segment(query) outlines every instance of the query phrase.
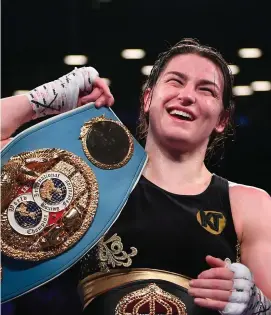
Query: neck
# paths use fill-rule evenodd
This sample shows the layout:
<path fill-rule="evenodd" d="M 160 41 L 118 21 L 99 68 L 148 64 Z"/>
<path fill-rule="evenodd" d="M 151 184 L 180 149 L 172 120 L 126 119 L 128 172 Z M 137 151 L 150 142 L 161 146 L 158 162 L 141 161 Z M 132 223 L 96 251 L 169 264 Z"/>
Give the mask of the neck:
<path fill-rule="evenodd" d="M 195 150 L 191 151 L 170 150 L 166 148 L 160 143 L 158 143 L 148 136 L 145 149 L 148 155 L 149 159 L 143 174 L 146 178 L 160 187 L 170 192 L 182 194 L 197 194 L 204 191 L 209 184 L 212 176 L 205 166 L 204 161 L 207 144 L 205 144 Z"/>

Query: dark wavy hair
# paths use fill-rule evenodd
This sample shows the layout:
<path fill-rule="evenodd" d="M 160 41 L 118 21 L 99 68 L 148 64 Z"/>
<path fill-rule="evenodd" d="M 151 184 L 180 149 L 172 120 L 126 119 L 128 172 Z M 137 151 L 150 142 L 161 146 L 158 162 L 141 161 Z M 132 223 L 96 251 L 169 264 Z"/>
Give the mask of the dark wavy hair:
<path fill-rule="evenodd" d="M 211 155 L 216 147 L 224 146 L 224 141 L 228 135 L 232 135 L 234 131 L 233 124 L 234 105 L 232 89 L 233 85 L 233 76 L 227 63 L 219 52 L 213 48 L 200 44 L 198 40 L 188 38 L 182 40 L 159 55 L 154 65 L 150 74 L 144 83 L 140 99 L 141 106 L 140 107 L 139 123 L 137 129 L 139 139 L 145 139 L 148 133 L 149 121 L 149 114 L 144 112 L 144 94 L 147 89 L 151 89 L 152 92 L 156 84 L 160 75 L 172 58 L 177 55 L 186 54 L 195 54 L 208 59 L 218 66 L 222 73 L 224 81 L 223 100 L 223 105 L 224 109 L 228 114 L 228 122 L 223 132 L 219 133 L 213 132 L 210 137 L 207 150 L 207 155 Z"/>

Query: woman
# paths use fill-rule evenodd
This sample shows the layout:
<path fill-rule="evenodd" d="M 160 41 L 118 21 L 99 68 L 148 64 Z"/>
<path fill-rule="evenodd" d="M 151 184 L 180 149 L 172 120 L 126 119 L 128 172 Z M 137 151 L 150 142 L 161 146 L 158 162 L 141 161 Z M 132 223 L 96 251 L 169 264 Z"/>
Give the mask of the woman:
<path fill-rule="evenodd" d="M 108 233 L 82 260 L 80 289 L 86 314 L 167 314 L 211 314 L 220 311 L 226 314 L 270 314 L 271 284 L 271 233 L 267 223 L 271 217 L 271 205 L 270 196 L 260 189 L 232 183 L 208 171 L 204 163 L 206 152 L 219 142 L 229 129 L 233 111 L 231 75 L 226 63 L 219 53 L 193 40 L 183 40 L 159 56 L 147 81 L 142 96 L 140 123 L 141 135 L 146 136 L 146 150 L 149 157 L 149 161 L 138 184 L 132 193 L 120 216 Z M 96 101 L 96 105 L 112 105 L 113 100 L 109 92 L 98 84 L 96 91 L 94 78 L 94 88 L 87 101 Z M 39 112 L 36 106 L 41 104 L 38 91 L 27 96 L 34 111 Z M 227 259 L 242 262 L 231 264 Z M 8 137 L 12 131 L 4 133 Z"/>

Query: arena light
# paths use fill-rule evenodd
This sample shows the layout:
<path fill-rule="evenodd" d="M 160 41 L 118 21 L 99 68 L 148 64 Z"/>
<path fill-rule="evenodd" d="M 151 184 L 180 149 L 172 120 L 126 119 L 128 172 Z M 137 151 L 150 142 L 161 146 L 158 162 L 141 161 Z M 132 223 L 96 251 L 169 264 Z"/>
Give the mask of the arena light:
<path fill-rule="evenodd" d="M 258 48 L 241 48 L 243 49 L 239 49 L 238 53 L 239 57 L 244 58 L 260 58 L 262 55 L 262 51 Z"/>
<path fill-rule="evenodd" d="M 121 52 L 121 56 L 125 59 L 140 59 L 144 58 L 146 54 L 144 50 L 142 49 L 126 49 Z"/>
<path fill-rule="evenodd" d="M 13 92 L 13 94 L 14 96 L 19 95 L 27 94 L 29 91 L 30 90 L 17 90 Z"/>
<path fill-rule="evenodd" d="M 102 78 L 106 83 L 109 87 L 111 84 L 111 80 L 108 78 Z"/>
<path fill-rule="evenodd" d="M 88 61 L 88 60 L 87 56 L 83 55 L 68 55 L 64 57 L 64 63 L 68 65 L 75 65 L 73 66 L 85 65 Z"/>
<path fill-rule="evenodd" d="M 247 96 L 253 94 L 253 91 L 250 86 L 237 86 L 233 87 L 233 94 L 236 96 Z"/>
<path fill-rule="evenodd" d="M 239 73 L 240 71 L 240 69 L 237 65 L 231 64 L 230 63 L 229 67 L 231 71 L 232 75 L 235 75 Z"/>
<path fill-rule="evenodd" d="M 142 74 L 148 76 L 150 73 L 153 67 L 152 65 L 145 65 L 147 66 L 143 66 L 141 70 Z"/>
<path fill-rule="evenodd" d="M 270 91 L 271 89 L 271 82 L 267 81 L 255 81 L 251 83 L 251 87 L 253 91 Z"/>

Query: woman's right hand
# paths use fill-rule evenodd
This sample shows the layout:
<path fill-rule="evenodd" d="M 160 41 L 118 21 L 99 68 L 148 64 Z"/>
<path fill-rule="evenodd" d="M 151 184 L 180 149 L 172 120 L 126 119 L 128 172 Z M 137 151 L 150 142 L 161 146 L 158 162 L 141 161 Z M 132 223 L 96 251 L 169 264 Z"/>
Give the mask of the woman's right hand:
<path fill-rule="evenodd" d="M 53 115 L 69 111 L 87 103 L 94 101 L 97 107 L 104 105 L 110 106 L 113 104 L 114 100 L 109 88 L 103 79 L 99 78 L 98 72 L 93 67 L 83 67 L 79 68 L 76 68 L 72 71 L 56 80 L 43 84 L 29 92 L 26 96 L 27 96 L 35 114 L 33 118 L 37 118 L 49 115 Z"/>
<path fill-rule="evenodd" d="M 93 84 L 93 88 L 91 92 L 87 94 L 87 92 L 84 92 L 79 95 L 78 102 L 77 106 L 81 106 L 91 102 L 95 102 L 95 106 L 97 107 L 106 106 L 112 106 L 114 103 L 114 98 L 109 88 L 104 79 L 98 77 L 94 80 Z"/>
<path fill-rule="evenodd" d="M 56 80 L 43 84 L 24 95 L 9 97 L 1 100 L 1 141 L 8 140 L 11 135 L 22 125 L 32 119 L 48 115 L 53 115 L 68 111 L 91 102 L 95 102 L 95 107 L 108 106 L 113 106 L 114 99 L 106 82 L 98 76 L 98 72 L 94 68 L 88 67 L 78 68 Z M 6 144 L 3 141 L 2 145 Z"/>

